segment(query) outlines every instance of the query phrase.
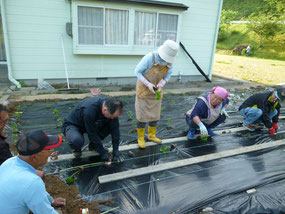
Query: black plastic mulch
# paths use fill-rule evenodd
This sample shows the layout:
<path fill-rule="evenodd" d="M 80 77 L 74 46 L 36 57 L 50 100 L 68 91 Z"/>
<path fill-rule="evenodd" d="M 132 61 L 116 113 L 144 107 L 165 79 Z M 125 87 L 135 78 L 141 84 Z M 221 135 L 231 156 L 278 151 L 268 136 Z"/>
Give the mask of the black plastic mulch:
<path fill-rule="evenodd" d="M 284 133 L 276 136 L 269 136 L 266 129 L 252 133 L 244 132 L 225 134 L 209 138 L 207 142 L 199 140 L 177 142 L 175 150 L 163 153 L 160 145 L 149 147 L 144 150 L 132 150 L 135 156 L 129 156 L 127 151 L 123 152 L 126 159 L 124 163 L 120 164 L 114 163 L 107 167 L 103 164 L 86 168 L 78 177 L 76 183 L 83 198 L 89 201 L 114 198 L 115 202 L 114 207 L 121 206 L 112 213 L 197 213 L 206 207 L 213 207 L 213 213 L 281 213 L 285 211 L 285 156 L 284 147 L 275 148 L 198 164 L 110 183 L 106 184 L 98 184 L 98 177 L 117 172 L 153 165 L 234 149 L 284 138 Z M 20 131 L 24 132 L 34 129 L 42 129 L 50 134 L 58 134 L 62 131 L 57 127 L 78 101 L 72 101 L 22 103 L 20 109 L 23 113 L 19 125 Z M 182 94 L 178 95 L 164 95 L 162 114 L 157 133 L 158 137 L 164 139 L 185 136 L 187 131 L 184 114 L 193 105 L 198 94 Z M 138 135 L 134 132 L 136 123 L 135 118 L 134 102 L 135 97 L 121 97 L 125 105 L 124 112 L 120 119 L 121 145 L 135 143 Z M 236 111 L 243 100 L 256 91 L 231 91 L 231 93 L 242 98 L 240 100 L 232 97 L 229 109 L 231 118 L 217 128 L 217 130 L 238 127 L 243 119 Z M 50 164 L 44 169 L 48 172 L 52 172 L 59 168 L 62 169 L 73 166 L 100 161 L 99 157 L 91 157 L 80 161 L 70 160 Z M 68 143 L 64 143 L 58 150 L 60 154 L 71 153 Z M 72 170 L 61 174 L 63 179 L 76 171 Z M 280 120 L 279 125 L 280 131 L 285 130 L 284 121 Z M 245 192 L 254 187 L 257 192 L 250 194 Z M 106 146 L 111 146 L 110 137 L 104 141 Z M 103 211 L 113 207 L 104 207 Z"/>

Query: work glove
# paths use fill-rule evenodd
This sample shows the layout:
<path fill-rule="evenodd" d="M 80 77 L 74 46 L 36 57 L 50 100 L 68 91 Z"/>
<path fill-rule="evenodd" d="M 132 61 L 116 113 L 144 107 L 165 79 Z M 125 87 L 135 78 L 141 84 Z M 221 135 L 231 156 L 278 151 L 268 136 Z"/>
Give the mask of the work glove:
<path fill-rule="evenodd" d="M 166 80 L 162 79 L 161 79 L 159 83 L 157 85 L 158 91 L 160 92 L 162 88 L 163 88 L 166 83 Z"/>
<path fill-rule="evenodd" d="M 269 134 L 273 134 L 277 132 L 276 131 L 273 127 L 269 129 Z"/>
<path fill-rule="evenodd" d="M 278 129 L 278 124 L 277 123 L 273 123 L 272 126 L 277 132 Z"/>
<path fill-rule="evenodd" d="M 117 162 L 120 163 L 124 161 L 124 156 L 118 151 L 113 151 L 113 162 Z"/>
<path fill-rule="evenodd" d="M 151 83 L 143 76 L 140 78 L 140 81 L 147 87 L 149 87 L 147 88 L 151 91 L 149 92 L 155 93 L 154 89 L 155 87 L 155 85 Z"/>
<path fill-rule="evenodd" d="M 147 86 L 150 91 L 150 92 L 155 93 L 154 89 L 155 87 L 155 85 L 151 83 L 147 83 L 149 84 Z"/>
<path fill-rule="evenodd" d="M 221 111 L 221 115 L 224 115 L 229 118 L 229 115 L 226 111 L 225 107 L 222 107 Z"/>
<path fill-rule="evenodd" d="M 201 121 L 198 125 L 200 129 L 201 135 L 204 136 L 208 136 L 208 132 L 206 127 L 205 126 Z"/>

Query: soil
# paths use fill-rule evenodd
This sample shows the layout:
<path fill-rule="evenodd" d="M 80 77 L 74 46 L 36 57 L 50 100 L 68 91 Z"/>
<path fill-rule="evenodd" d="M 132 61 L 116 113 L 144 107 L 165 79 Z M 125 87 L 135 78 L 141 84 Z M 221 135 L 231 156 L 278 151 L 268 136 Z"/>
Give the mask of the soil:
<path fill-rule="evenodd" d="M 109 205 L 113 205 L 113 203 L 112 199 L 110 200 L 104 200 L 91 202 L 87 202 L 81 199 L 80 194 L 79 196 L 79 191 L 76 185 L 68 185 L 63 181 L 61 180 L 59 176 L 53 175 L 49 175 L 44 178 L 44 181 L 46 185 L 46 189 L 47 191 L 53 198 L 62 197 L 66 199 L 66 203 L 65 207 L 57 208 L 61 213 L 66 214 L 79 214 L 81 208 L 88 208 L 90 214 L 97 214 L 102 212 L 100 210 L 102 206 L 99 204 Z"/>

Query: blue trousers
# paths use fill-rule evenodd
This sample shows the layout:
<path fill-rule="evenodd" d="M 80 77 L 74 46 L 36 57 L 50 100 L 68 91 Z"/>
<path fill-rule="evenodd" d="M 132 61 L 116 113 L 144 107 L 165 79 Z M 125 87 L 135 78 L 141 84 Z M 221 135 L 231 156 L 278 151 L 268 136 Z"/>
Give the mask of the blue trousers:
<path fill-rule="evenodd" d="M 210 129 L 214 128 L 225 121 L 226 120 L 226 116 L 224 115 L 220 115 L 213 123 L 208 125 L 209 124 L 204 124 L 208 130 L 208 128 L 210 128 L 212 128 Z M 186 116 L 186 122 L 188 125 L 190 130 L 191 129 L 193 130 L 198 129 L 199 126 L 195 124 L 193 120 L 191 119 L 189 118 L 191 117 Z"/>
<path fill-rule="evenodd" d="M 261 109 L 255 108 L 244 108 L 239 111 L 240 113 L 245 119 L 243 124 L 246 126 L 250 125 L 251 124 L 258 123 L 262 123 L 261 118 L 263 111 Z M 276 109 L 268 115 L 270 119 L 271 119 L 278 114 L 277 110 Z"/>

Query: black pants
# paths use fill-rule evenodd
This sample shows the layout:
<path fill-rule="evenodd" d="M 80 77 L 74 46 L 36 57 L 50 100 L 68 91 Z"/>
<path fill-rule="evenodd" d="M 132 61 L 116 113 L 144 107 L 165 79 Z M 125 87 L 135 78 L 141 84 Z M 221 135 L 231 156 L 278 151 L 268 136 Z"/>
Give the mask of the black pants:
<path fill-rule="evenodd" d="M 67 139 L 71 148 L 75 151 L 81 151 L 81 149 L 84 144 L 84 132 L 83 132 L 77 127 L 73 125 L 68 125 L 68 126 L 64 128 L 63 132 Z M 110 133 L 110 130 L 108 126 L 107 125 L 102 127 L 101 127 L 98 133 L 101 140 L 105 139 Z"/>

